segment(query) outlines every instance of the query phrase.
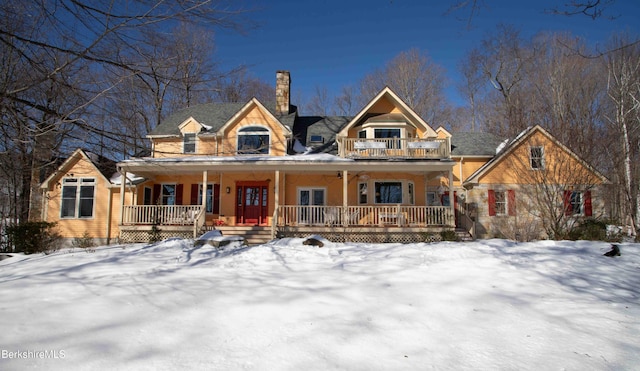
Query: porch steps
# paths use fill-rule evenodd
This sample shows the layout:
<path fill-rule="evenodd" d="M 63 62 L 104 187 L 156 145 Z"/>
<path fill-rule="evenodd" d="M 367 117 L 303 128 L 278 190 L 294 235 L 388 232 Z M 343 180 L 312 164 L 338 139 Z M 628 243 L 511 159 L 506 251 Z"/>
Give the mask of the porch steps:
<path fill-rule="evenodd" d="M 456 227 L 455 232 L 458 237 L 459 241 L 467 242 L 469 241 L 473 241 L 473 237 L 465 230 L 461 228 L 457 228 Z"/>
<path fill-rule="evenodd" d="M 263 244 L 268 242 L 272 240 L 271 235 L 271 227 L 251 226 L 218 226 L 214 228 L 222 232 L 223 236 L 239 236 L 244 237 L 248 245 L 254 245 Z"/>

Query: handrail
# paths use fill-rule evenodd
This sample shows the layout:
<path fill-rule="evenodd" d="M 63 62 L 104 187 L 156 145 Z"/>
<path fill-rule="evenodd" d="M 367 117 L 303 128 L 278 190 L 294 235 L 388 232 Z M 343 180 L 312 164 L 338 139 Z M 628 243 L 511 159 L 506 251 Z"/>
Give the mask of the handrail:
<path fill-rule="evenodd" d="M 348 207 L 329 205 L 280 205 L 277 212 L 278 219 L 274 219 L 273 225 L 300 226 L 300 225 L 337 227 L 342 226 L 411 226 L 416 227 L 439 226 L 447 226 L 453 218 L 450 207 L 442 206 L 409 206 L 394 204 L 395 205 L 365 206 L 346 206 Z"/>
<path fill-rule="evenodd" d="M 122 207 L 123 213 L 123 225 L 151 225 L 155 224 L 166 225 L 192 225 L 203 209 L 202 205 L 125 205 Z"/>
<path fill-rule="evenodd" d="M 205 207 L 202 207 L 196 216 L 194 222 L 194 238 L 197 238 L 198 236 L 199 231 L 201 231 L 203 226 L 204 226 L 206 217 L 205 216 Z"/>
<path fill-rule="evenodd" d="M 449 138 L 350 138 L 338 138 L 341 157 L 358 158 L 400 158 L 431 159 L 450 158 L 450 142 Z"/>

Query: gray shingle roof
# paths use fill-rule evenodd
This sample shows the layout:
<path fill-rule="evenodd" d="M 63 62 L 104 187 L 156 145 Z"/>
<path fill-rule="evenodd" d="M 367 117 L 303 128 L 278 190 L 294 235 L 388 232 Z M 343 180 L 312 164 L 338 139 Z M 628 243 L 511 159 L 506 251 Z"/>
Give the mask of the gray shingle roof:
<path fill-rule="evenodd" d="M 177 111 L 170 115 L 165 119 L 155 128 L 148 135 L 180 135 L 179 125 L 190 117 L 192 117 L 202 124 L 212 127 L 211 131 L 216 131 L 220 128 L 247 103 L 208 103 L 193 106 Z"/>
<path fill-rule="evenodd" d="M 297 117 L 293 128 L 293 135 L 303 146 L 315 147 L 312 153 L 324 153 L 337 154 L 337 147 L 335 141 L 336 134 L 349 123 L 352 118 L 343 116 L 329 116 L 325 117 L 319 116 L 303 116 Z M 310 143 L 311 136 L 320 136 L 324 139 L 322 143 Z"/>
<path fill-rule="evenodd" d="M 453 133 L 451 139 L 452 147 L 451 156 L 495 156 L 497 148 L 505 139 L 489 133 L 475 132 L 461 132 L 459 133 Z"/>

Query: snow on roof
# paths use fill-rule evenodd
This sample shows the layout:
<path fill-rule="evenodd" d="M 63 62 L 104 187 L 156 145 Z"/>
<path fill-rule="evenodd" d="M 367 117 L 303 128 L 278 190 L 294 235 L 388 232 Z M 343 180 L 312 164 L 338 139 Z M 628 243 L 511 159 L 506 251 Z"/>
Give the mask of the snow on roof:
<path fill-rule="evenodd" d="M 136 175 L 132 173 L 127 173 L 127 179 L 129 184 L 133 184 L 138 183 L 145 180 L 145 178 Z M 113 184 L 117 184 L 117 185 L 121 184 L 122 180 L 122 176 L 121 174 L 116 172 L 111 178 L 110 181 Z"/>
<path fill-rule="evenodd" d="M 210 161 L 221 162 L 294 162 L 316 162 L 320 163 L 335 162 L 354 162 L 354 159 L 348 159 L 325 153 L 309 154 L 303 154 L 280 156 L 256 155 L 221 156 L 192 156 L 178 157 L 156 158 L 143 158 L 142 160 L 150 162 L 159 163 L 167 162 L 168 163 L 176 163 L 178 162 L 189 163 L 212 162 Z M 123 160 L 122 163 L 133 162 L 137 162 L 142 159 Z"/>

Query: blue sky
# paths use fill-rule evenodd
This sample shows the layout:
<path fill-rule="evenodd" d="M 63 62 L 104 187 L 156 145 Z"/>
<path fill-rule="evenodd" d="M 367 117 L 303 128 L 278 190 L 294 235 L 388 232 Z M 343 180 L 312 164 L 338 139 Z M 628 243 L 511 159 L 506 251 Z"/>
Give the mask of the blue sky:
<path fill-rule="evenodd" d="M 218 31 L 216 38 L 216 54 L 224 68 L 242 64 L 248 65 L 253 75 L 269 83 L 274 83 L 276 70 L 290 70 L 292 79 L 292 103 L 297 104 L 296 99 L 308 100 L 317 86 L 326 87 L 330 95 L 338 94 L 343 86 L 356 84 L 363 76 L 384 65 L 402 51 L 417 48 L 429 55 L 433 61 L 445 68 L 450 82 L 446 95 L 455 103 L 461 102 L 454 86 L 458 76 L 456 67 L 467 51 L 474 47 L 500 23 L 516 25 L 527 38 L 541 31 L 568 31 L 587 40 L 590 45 L 603 44 L 614 30 L 626 30 L 640 35 L 640 0 L 617 0 L 607 11 L 617 18 L 592 20 L 585 16 L 578 15 L 570 17 L 546 14 L 544 10 L 569 2 L 569 0 L 484 0 L 484 6 L 474 18 L 471 30 L 466 28 L 466 13 L 445 14 L 448 7 L 457 0 L 427 1 L 389 0 L 332 0 L 320 1 L 246 0 L 245 8 L 256 9 L 246 16 L 259 24 L 258 28 L 249 31 L 244 36 L 228 31 Z"/>

